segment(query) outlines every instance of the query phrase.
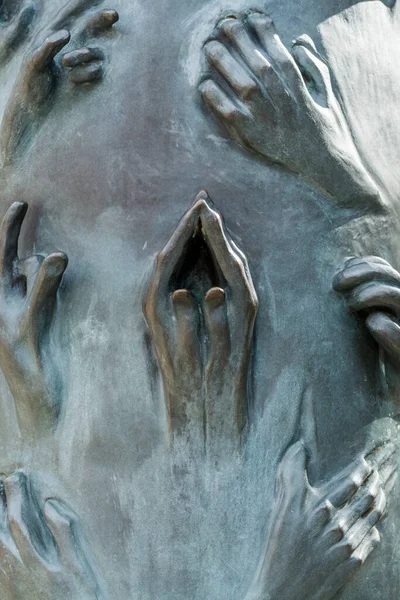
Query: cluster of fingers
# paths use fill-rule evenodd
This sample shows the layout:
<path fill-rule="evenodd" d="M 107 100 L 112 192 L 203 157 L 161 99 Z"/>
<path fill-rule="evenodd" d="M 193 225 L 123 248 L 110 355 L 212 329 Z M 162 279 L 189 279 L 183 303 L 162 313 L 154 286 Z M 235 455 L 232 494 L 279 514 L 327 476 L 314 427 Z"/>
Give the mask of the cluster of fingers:
<path fill-rule="evenodd" d="M 380 537 L 377 525 L 384 515 L 388 496 L 392 490 L 397 477 L 397 453 L 394 445 L 389 443 L 384 446 L 375 449 L 366 459 L 362 459 L 341 474 L 334 482 L 329 484 L 327 489 L 324 493 L 322 502 L 312 516 L 313 525 L 319 527 L 324 523 L 322 541 L 326 546 L 334 563 L 338 565 L 350 559 L 352 565 L 362 564 L 380 541 Z"/>
<path fill-rule="evenodd" d="M 64 503 L 55 499 L 49 499 L 42 503 L 29 476 L 22 470 L 16 472 L 9 476 L 0 478 L 0 565 L 7 574 L 14 575 L 22 563 L 27 568 L 43 567 L 53 571 L 59 569 L 65 561 L 75 561 L 74 539 L 75 515 Z"/>
<path fill-rule="evenodd" d="M 27 318 L 35 320 L 43 311 L 45 302 L 56 294 L 68 262 L 66 255 L 58 251 L 46 257 L 36 255 L 23 259 L 18 258 L 18 245 L 21 229 L 28 207 L 26 203 L 16 201 L 8 210 L 0 226 L 0 286 L 4 295 L 12 294 L 14 301 L 18 295 L 26 302 L 27 310 Z"/>
<path fill-rule="evenodd" d="M 200 318 L 200 311 L 204 314 L 206 327 L 208 334 L 209 343 L 214 351 L 216 344 L 226 357 L 229 352 L 230 346 L 230 339 L 228 319 L 226 305 L 226 295 L 224 289 L 217 287 L 213 287 L 205 294 L 202 307 L 199 307 L 192 293 L 186 289 L 180 289 L 173 292 L 172 299 L 176 323 L 176 343 L 182 349 L 188 349 L 188 346 L 193 347 L 198 339 L 198 326 Z"/>
<path fill-rule="evenodd" d="M 83 47 L 65 53 L 62 58 L 62 65 L 69 70 L 69 77 L 70 81 L 76 84 L 81 84 L 93 82 L 102 78 L 104 71 L 104 54 L 100 48 L 96 47 L 83 46 Z M 86 24 L 80 38 L 84 42 L 89 39 L 103 35 L 110 31 L 115 23 L 119 20 L 119 14 L 114 10 L 105 9 L 99 12 L 90 18 Z"/>
<path fill-rule="evenodd" d="M 91 39 L 107 33 L 119 19 L 118 13 L 114 10 L 106 10 L 100 11 L 88 19 L 81 32 L 76 37 L 77 43 L 82 43 L 81 47 L 66 52 L 61 59 L 62 66 L 69 71 L 69 78 L 73 83 L 80 84 L 88 83 L 100 79 L 103 75 L 104 54 L 100 48 L 87 46 L 87 41 Z M 43 71 L 52 66 L 53 62 L 61 51 L 71 41 L 71 35 L 68 29 L 62 28 L 48 36 L 39 48 L 34 51 L 31 59 L 33 67 L 37 70 Z"/>
<path fill-rule="evenodd" d="M 229 237 L 219 213 L 211 206 L 211 202 L 206 192 L 201 192 L 197 198 L 195 203 L 182 219 L 167 245 L 158 256 L 156 269 L 150 285 L 144 309 L 149 325 L 153 330 L 158 325 L 162 326 L 160 312 L 157 308 L 167 300 L 167 308 L 163 318 L 168 318 L 168 303 L 170 296 L 170 281 L 176 268 L 184 259 L 187 247 L 194 236 L 201 235 L 209 250 L 217 270 L 226 284 L 225 289 L 218 286 L 213 287 L 206 292 L 200 307 L 189 289 L 178 289 L 173 292 L 172 299 L 176 322 L 177 348 L 197 347 L 199 319 L 200 312 L 204 314 L 205 323 L 208 330 L 211 351 L 228 351 L 234 332 L 229 333 L 227 303 L 227 290 L 229 297 L 229 315 L 234 316 L 233 321 L 238 324 L 238 328 L 248 329 L 254 320 L 258 302 L 245 256 Z"/>
<path fill-rule="evenodd" d="M 364 313 L 366 317 L 366 325 L 378 343 L 390 354 L 399 357 L 400 353 L 400 274 L 384 259 L 374 256 L 350 258 L 346 261 L 344 267 L 334 278 L 333 287 L 336 292 L 343 294 L 350 309 L 356 312 Z"/>
<path fill-rule="evenodd" d="M 218 25 L 212 39 L 206 42 L 204 49 L 211 76 L 201 83 L 200 90 L 206 104 L 220 116 L 231 119 L 237 116 L 251 114 L 251 108 L 259 102 L 271 104 L 276 110 L 310 96 L 324 105 L 327 103 L 330 80 L 328 68 L 319 55 L 312 40 L 307 36 L 301 36 L 293 44 L 292 50 L 290 53 L 277 34 L 274 24 L 270 17 L 260 12 L 251 11 L 244 16 L 231 16 L 222 20 Z"/>

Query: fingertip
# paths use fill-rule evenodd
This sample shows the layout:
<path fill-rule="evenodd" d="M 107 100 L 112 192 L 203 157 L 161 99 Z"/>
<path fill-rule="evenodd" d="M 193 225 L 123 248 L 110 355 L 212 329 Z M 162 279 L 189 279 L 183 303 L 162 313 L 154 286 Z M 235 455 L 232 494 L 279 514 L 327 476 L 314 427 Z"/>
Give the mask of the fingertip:
<path fill-rule="evenodd" d="M 50 46 L 55 48 L 66 45 L 70 40 L 71 39 L 71 35 L 69 31 L 65 29 L 56 32 L 47 37 L 45 43 Z"/>
<path fill-rule="evenodd" d="M 91 62 L 90 62 L 74 68 L 70 71 L 69 76 L 70 81 L 76 84 L 87 84 L 95 82 L 102 78 L 104 73 L 103 65 L 101 60 L 96 60 Z"/>
<path fill-rule="evenodd" d="M 335 292 L 341 292 L 344 280 L 344 270 L 342 270 L 334 275 L 332 282 L 332 287 Z"/>
<path fill-rule="evenodd" d="M 55 278 L 60 277 L 65 271 L 67 267 L 68 263 L 68 259 L 67 255 L 61 252 L 56 252 L 46 257 L 42 264 L 42 267 L 48 277 Z"/>
<path fill-rule="evenodd" d="M 112 9 L 105 9 L 102 11 L 102 15 L 106 23 L 111 27 L 120 20 L 119 14 L 116 10 Z"/>
<path fill-rule="evenodd" d="M 212 309 L 217 309 L 225 304 L 225 292 L 222 288 L 218 287 L 212 287 L 205 295 L 204 300 L 207 306 Z"/>
<path fill-rule="evenodd" d="M 86 64 L 92 61 L 99 61 L 104 60 L 104 53 L 98 48 L 86 47 L 81 48 L 77 49 L 65 53 L 62 58 L 62 64 L 64 67 L 71 68 Z"/>
<path fill-rule="evenodd" d="M 206 190 L 201 190 L 196 197 L 194 203 L 192 207 L 192 210 L 194 210 L 200 214 L 204 208 L 208 206 L 213 204 L 211 198 Z"/>
<path fill-rule="evenodd" d="M 191 292 L 186 289 L 179 289 L 174 291 L 172 295 L 172 299 L 174 306 L 178 308 L 181 307 L 191 307 L 193 302 L 193 298 Z"/>

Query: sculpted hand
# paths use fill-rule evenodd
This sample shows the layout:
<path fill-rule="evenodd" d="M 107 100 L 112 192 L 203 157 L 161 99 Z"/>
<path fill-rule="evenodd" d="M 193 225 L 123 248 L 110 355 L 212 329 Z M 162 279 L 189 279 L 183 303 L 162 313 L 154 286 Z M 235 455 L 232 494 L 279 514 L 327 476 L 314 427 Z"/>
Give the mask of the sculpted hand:
<path fill-rule="evenodd" d="M 384 259 L 374 256 L 352 258 L 346 261 L 343 269 L 334 278 L 333 287 L 337 292 L 343 294 L 350 309 L 355 312 L 365 317 L 366 326 L 382 350 L 383 362 L 387 382 L 394 391 L 398 392 L 400 385 L 400 274 Z"/>
<path fill-rule="evenodd" d="M 55 253 L 48 256 L 34 255 L 24 259 L 18 258 L 18 242 L 21 228 L 27 209 L 26 203 L 14 203 L 7 212 L 0 227 L 0 365 L 14 397 L 17 415 L 21 431 L 24 436 L 32 436 L 50 431 L 56 425 L 59 409 L 55 392 L 49 381 L 57 379 L 52 371 L 47 378 L 43 357 L 43 352 L 55 308 L 57 292 L 67 265 L 67 257 L 62 253 Z"/>
<path fill-rule="evenodd" d="M 70 41 L 70 33 L 66 30 L 60 30 L 48 36 L 40 46 L 27 54 L 5 110 L 1 126 L 1 150 L 3 165 L 9 164 L 12 160 L 19 145 L 24 138 L 29 135 L 36 124 L 47 109 L 47 103 L 54 93 L 59 73 L 55 58 L 63 47 Z"/>
<path fill-rule="evenodd" d="M 24 471 L 19 471 L 8 477 L 0 479 L 0 589 L 4 599 L 54 600 L 54 598 L 65 598 L 69 600 L 106 600 L 108 597 L 99 580 L 81 532 L 77 516 L 67 505 L 56 499 L 48 499 L 43 503 L 30 478 Z"/>
<path fill-rule="evenodd" d="M 299 441 L 288 449 L 278 469 L 276 498 L 271 517 L 271 523 L 266 550 L 262 558 L 254 584 L 246 600 L 330 600 L 348 580 L 361 567 L 380 541 L 380 535 L 376 526 L 385 512 L 387 496 L 393 487 L 397 473 L 395 448 L 390 445 L 377 448 L 366 458 L 359 459 L 321 488 L 315 488 L 310 485 L 307 475 L 307 459 L 303 442 Z"/>
<path fill-rule="evenodd" d="M 366 207 L 379 205 L 378 190 L 363 166 L 341 107 L 334 93 L 328 67 L 318 54 L 312 40 L 307 36 L 300 37 L 289 52 L 280 39 L 270 18 L 265 14 L 253 11 L 244 16 L 226 18 L 219 23 L 213 39 L 205 44 L 204 50 L 210 75 L 200 84 L 200 92 L 208 109 L 225 127 L 230 135 L 244 147 L 311 179 L 333 195 L 338 205 Z"/>
<path fill-rule="evenodd" d="M 163 378 L 171 431 L 180 430 L 191 422 L 197 422 L 199 431 L 206 435 L 206 446 L 210 452 L 216 453 L 223 448 L 231 450 L 240 440 L 247 418 L 247 375 L 251 343 L 258 302 L 246 259 L 231 239 L 218 212 L 213 208 L 207 193 L 201 193 L 193 206 L 182 219 L 167 245 L 158 255 L 156 268 L 150 284 L 144 306 L 145 316 L 153 337 Z"/>
<path fill-rule="evenodd" d="M 21 143 L 25 142 L 40 124 L 41 120 L 50 107 L 50 102 L 54 95 L 56 87 L 60 80 L 61 66 L 58 59 L 60 52 L 71 39 L 70 29 L 77 21 L 80 28 L 73 40 L 78 47 L 65 54 L 62 60 L 62 67 L 70 69 L 70 79 L 76 83 L 86 83 L 102 77 L 103 72 L 104 52 L 99 48 L 86 47 L 88 40 L 107 33 L 119 18 L 116 11 L 104 10 L 94 15 L 85 16 L 86 11 L 98 4 L 99 0 L 71 0 L 62 8 L 44 34 L 40 33 L 40 41 L 35 43 L 27 52 L 4 113 L 0 133 L 0 140 L 2 160 L 5 166 L 11 163 Z"/>

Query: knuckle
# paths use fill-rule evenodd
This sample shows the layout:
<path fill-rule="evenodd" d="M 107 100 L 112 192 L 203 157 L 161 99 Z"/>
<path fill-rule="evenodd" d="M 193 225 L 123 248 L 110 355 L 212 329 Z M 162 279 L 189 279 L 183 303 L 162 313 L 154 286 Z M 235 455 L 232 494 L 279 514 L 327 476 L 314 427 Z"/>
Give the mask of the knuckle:
<path fill-rule="evenodd" d="M 360 485 L 359 478 L 357 475 L 353 475 L 350 480 L 349 485 L 349 490 L 350 494 L 354 495 L 358 490 Z"/>
<path fill-rule="evenodd" d="M 253 99 L 258 93 L 259 92 L 259 88 L 257 84 L 254 80 L 249 80 L 239 86 L 239 92 L 243 99 L 247 101 L 249 101 Z"/>
<path fill-rule="evenodd" d="M 359 568 L 363 565 L 363 561 L 361 557 L 357 555 L 357 556 L 355 555 L 351 557 L 351 563 L 355 570 Z"/>
<path fill-rule="evenodd" d="M 232 108 L 224 113 L 224 116 L 227 121 L 233 122 L 237 121 L 240 115 L 240 111 L 238 109 L 234 108 Z"/>
<path fill-rule="evenodd" d="M 365 498 L 365 502 L 370 506 L 375 502 L 377 495 L 377 491 L 370 489 L 366 494 Z"/>
<path fill-rule="evenodd" d="M 271 75 L 275 73 L 275 72 L 271 64 L 267 62 L 263 62 L 259 69 L 259 74 L 262 79 L 268 79 Z"/>
<path fill-rule="evenodd" d="M 348 539 L 344 539 L 344 540 L 341 545 L 343 551 L 347 557 L 350 557 L 353 553 L 355 549 L 353 543 Z"/>

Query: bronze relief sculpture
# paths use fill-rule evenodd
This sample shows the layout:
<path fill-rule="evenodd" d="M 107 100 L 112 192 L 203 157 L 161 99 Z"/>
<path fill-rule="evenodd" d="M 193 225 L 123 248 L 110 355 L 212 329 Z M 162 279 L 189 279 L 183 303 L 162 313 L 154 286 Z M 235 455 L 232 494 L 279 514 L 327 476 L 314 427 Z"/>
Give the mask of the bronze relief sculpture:
<path fill-rule="evenodd" d="M 369 23 L 392 40 L 397 27 L 397 3 L 336 1 L 320 8 L 313 1 L 298 20 L 292 7 L 234 5 L 169 2 L 165 20 L 175 25 L 169 34 L 159 11 L 138 0 L 129 6 L 121 0 L 110 10 L 100 0 L 61 0 L 50 6 L 43 2 L 3 2 L 0 6 L 1 31 L 0 60 L 7 85 L 2 97 L 0 136 L 3 184 L 8 196 L 0 231 L 0 381 L 3 398 L 0 557 L 0 597 L 24 599 L 227 598 L 266 600 L 395 599 L 399 592 L 397 527 L 400 504 L 396 487 L 398 464 L 399 274 L 395 268 L 397 207 L 393 195 L 372 167 L 343 98 L 351 87 L 332 52 L 332 41 L 342 31 Z M 346 54 L 350 72 L 359 74 L 361 33 L 352 60 Z M 372 101 L 382 92 L 368 77 Z"/>

